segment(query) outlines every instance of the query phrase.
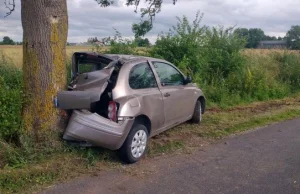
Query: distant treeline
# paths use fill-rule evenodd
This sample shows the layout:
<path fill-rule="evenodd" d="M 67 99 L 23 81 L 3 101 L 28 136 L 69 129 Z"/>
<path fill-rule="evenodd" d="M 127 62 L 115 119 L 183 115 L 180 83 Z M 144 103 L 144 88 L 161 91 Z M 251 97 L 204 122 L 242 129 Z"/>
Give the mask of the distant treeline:
<path fill-rule="evenodd" d="M 300 48 L 300 26 L 296 25 L 292 26 L 290 30 L 286 33 L 286 36 L 282 37 L 278 37 L 265 35 L 264 31 L 262 29 L 256 28 L 249 28 L 251 29 L 243 28 L 239 28 L 235 29 L 234 33 L 241 37 L 246 39 L 247 43 L 245 47 L 248 48 L 257 48 L 259 43 L 262 41 L 274 41 L 278 40 L 279 41 L 283 40 L 286 41 L 286 46 L 287 48 L 299 50 Z"/>
<path fill-rule="evenodd" d="M 17 42 L 13 41 L 10 37 L 6 36 L 4 36 L 2 41 L 0 41 L 0 45 L 22 45 L 22 42 Z"/>
<path fill-rule="evenodd" d="M 286 36 L 282 37 L 278 37 L 266 35 L 264 31 L 262 29 L 258 28 L 249 28 L 251 29 L 243 28 L 237 28 L 234 30 L 234 34 L 238 35 L 240 37 L 245 39 L 246 43 L 245 47 L 248 48 L 257 48 L 260 42 L 263 41 L 286 41 L 286 47 L 290 49 L 299 50 L 300 50 L 300 27 L 299 25 L 295 25 L 291 27 L 291 28 L 286 34 Z M 135 33 L 135 43 L 139 46 L 151 46 L 150 42 L 147 38 L 143 38 L 140 36 L 133 30 Z M 89 43 L 100 43 L 104 45 L 110 45 L 111 43 L 111 39 L 110 37 L 99 40 L 97 39 L 99 38 L 95 37 L 87 39 Z M 0 41 L 0 45 L 22 45 L 22 42 L 16 42 L 6 35 L 4 38 L 3 36 L 3 41 Z M 66 44 L 69 45 L 69 43 Z"/>

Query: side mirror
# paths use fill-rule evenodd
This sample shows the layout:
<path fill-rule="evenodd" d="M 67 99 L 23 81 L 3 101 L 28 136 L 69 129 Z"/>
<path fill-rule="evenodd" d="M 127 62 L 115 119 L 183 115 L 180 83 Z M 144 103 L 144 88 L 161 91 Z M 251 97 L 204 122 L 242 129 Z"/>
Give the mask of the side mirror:
<path fill-rule="evenodd" d="M 185 79 L 185 84 L 191 83 L 192 81 L 192 77 L 189 75 L 187 75 Z"/>

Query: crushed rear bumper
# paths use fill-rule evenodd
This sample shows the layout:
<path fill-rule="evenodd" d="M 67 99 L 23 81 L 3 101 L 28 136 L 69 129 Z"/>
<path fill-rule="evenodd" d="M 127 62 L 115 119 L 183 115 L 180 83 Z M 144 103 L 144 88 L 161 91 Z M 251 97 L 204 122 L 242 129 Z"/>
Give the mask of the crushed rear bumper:
<path fill-rule="evenodd" d="M 134 119 L 126 119 L 121 123 L 116 123 L 101 116 L 95 113 L 92 113 L 88 111 L 82 111 L 74 110 L 72 114 L 67 127 L 64 133 L 63 138 L 66 140 L 70 140 L 85 141 L 90 143 L 93 145 L 102 147 L 107 148 L 112 150 L 116 150 L 120 148 L 124 142 L 133 124 Z"/>

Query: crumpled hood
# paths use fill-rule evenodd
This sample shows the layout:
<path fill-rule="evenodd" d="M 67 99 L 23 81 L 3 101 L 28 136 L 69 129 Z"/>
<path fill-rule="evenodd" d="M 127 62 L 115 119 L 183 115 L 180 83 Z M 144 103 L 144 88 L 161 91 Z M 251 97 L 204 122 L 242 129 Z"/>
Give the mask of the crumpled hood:
<path fill-rule="evenodd" d="M 67 110 L 74 109 L 90 109 L 91 103 L 99 101 L 102 94 L 106 88 L 108 84 L 108 80 L 110 77 L 115 67 L 113 67 L 101 70 L 82 74 L 78 75 L 71 83 L 69 88 L 74 88 L 70 91 L 61 91 L 57 92 L 56 105 L 58 108 Z"/>

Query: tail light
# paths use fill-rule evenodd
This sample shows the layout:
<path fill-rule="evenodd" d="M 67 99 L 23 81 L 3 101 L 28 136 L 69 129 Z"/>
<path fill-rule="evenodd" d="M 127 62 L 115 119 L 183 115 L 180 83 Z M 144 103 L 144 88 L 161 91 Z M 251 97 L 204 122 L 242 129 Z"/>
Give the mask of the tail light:
<path fill-rule="evenodd" d="M 113 101 L 111 101 L 109 102 L 108 111 L 108 118 L 111 119 L 111 120 L 116 122 L 117 120 L 117 103 Z"/>

